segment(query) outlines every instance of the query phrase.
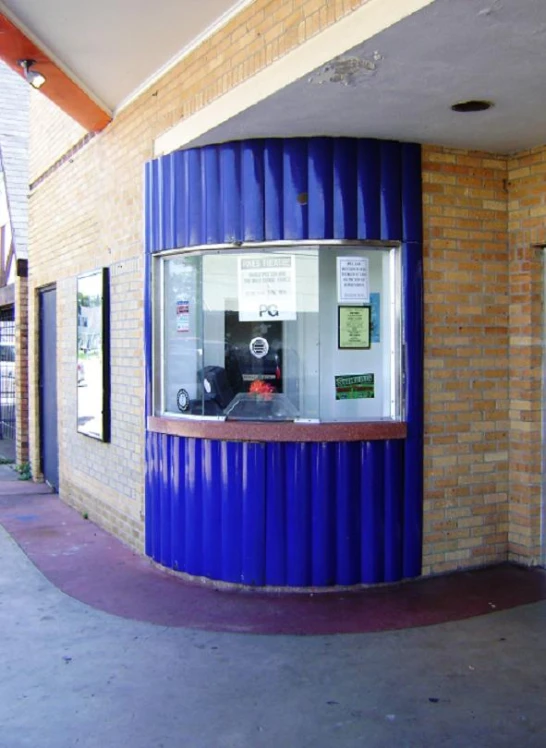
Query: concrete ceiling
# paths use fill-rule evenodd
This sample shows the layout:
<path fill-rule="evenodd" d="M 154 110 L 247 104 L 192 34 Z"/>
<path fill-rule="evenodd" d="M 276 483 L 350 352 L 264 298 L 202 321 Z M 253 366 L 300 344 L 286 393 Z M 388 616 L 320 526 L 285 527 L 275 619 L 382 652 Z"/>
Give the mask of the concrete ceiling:
<path fill-rule="evenodd" d="M 331 63 L 318 68 L 229 120 L 185 144 L 203 144 L 247 137 L 315 135 L 361 136 L 396 139 L 507 153 L 546 143 L 546 1 L 542 0 L 437 0 L 428 6 L 362 44 L 347 51 Z M 450 104 L 467 99 L 485 99 L 494 102 L 494 107 L 486 112 L 466 114 L 452 113 Z"/>
<path fill-rule="evenodd" d="M 231 94 L 218 100 L 220 116 L 208 118 L 204 109 L 198 127 L 177 147 L 245 137 L 315 135 L 365 136 L 434 143 L 506 153 L 546 143 L 546 0 L 426 0 L 429 4 L 355 47 L 355 40 L 369 36 L 364 22 L 361 31 L 335 60 L 309 68 L 303 77 L 279 78 L 274 87 L 246 102 L 244 110 L 232 117 L 224 103 Z M 110 117 L 192 47 L 252 0 L 94 0 L 93 4 L 73 0 L 0 0 L 0 11 L 7 19 L 0 29 L 0 55 L 16 70 L 18 57 L 30 56 L 49 66 L 45 71 L 50 91 L 58 84 L 57 103 L 77 119 L 86 106 L 91 110 L 78 119 L 89 129 L 101 129 Z M 451 103 L 472 98 L 493 100 L 495 106 L 485 113 L 457 114 L 450 110 Z M 383 12 L 403 0 L 381 0 L 382 6 L 371 1 L 360 10 L 375 6 Z M 273 76 L 283 59 L 257 74 Z M 19 29 L 27 41 L 15 38 Z M 309 43 L 320 42 L 321 34 Z M 359 17 L 357 12 L 345 20 Z"/>
<path fill-rule="evenodd" d="M 90 3 L 79 0 L 2 0 L 0 9 L 16 26 L 20 28 L 106 110 L 114 112 L 189 47 L 195 44 L 213 28 L 219 26 L 251 0 L 94 0 Z"/>

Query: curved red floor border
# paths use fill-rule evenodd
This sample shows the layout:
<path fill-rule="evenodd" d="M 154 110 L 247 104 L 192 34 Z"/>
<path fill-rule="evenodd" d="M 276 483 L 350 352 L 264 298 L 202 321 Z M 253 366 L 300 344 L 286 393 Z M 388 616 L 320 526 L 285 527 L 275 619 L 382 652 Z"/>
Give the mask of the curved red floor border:
<path fill-rule="evenodd" d="M 160 570 L 65 504 L 40 484 L 0 482 L 0 522 L 44 575 L 63 592 L 93 607 L 115 615 L 161 625 L 219 631 L 261 634 L 290 634 L 307 635 L 370 632 L 428 625 L 466 618 L 546 599 L 546 571 L 505 564 L 489 568 L 350 592 L 332 592 L 315 594 L 293 593 L 272 594 L 255 591 L 222 591 L 184 581 Z"/>

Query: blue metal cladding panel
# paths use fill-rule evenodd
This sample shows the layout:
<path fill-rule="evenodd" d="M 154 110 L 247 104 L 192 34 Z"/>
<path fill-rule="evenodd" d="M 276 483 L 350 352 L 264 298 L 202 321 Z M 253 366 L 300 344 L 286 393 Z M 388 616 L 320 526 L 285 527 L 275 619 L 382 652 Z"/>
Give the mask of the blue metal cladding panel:
<path fill-rule="evenodd" d="M 286 512 L 287 582 L 288 586 L 307 586 L 311 584 L 311 521 L 312 487 L 309 457 L 311 446 L 305 443 L 293 444 L 289 442 L 286 446 Z"/>
<path fill-rule="evenodd" d="M 404 508 L 404 538 L 403 571 L 405 577 L 418 576 L 421 572 L 422 546 L 423 476 L 423 380 L 422 376 L 423 360 L 423 306 L 422 302 L 423 272 L 421 245 L 416 243 L 404 243 L 403 248 L 403 284 L 405 300 L 404 331 L 406 343 L 406 417 L 408 425 L 408 435 L 405 443 L 406 461 Z"/>
<path fill-rule="evenodd" d="M 223 233 L 221 224 L 220 197 L 219 185 L 220 183 L 220 173 L 219 154 L 216 146 L 208 146 L 203 149 L 203 164 L 202 187 L 205 197 L 204 219 L 205 231 L 205 243 L 210 244 L 223 243 Z"/>
<path fill-rule="evenodd" d="M 217 482 L 214 474 L 219 464 L 219 443 L 205 439 L 201 444 L 202 454 L 202 501 L 203 543 L 202 555 L 203 559 L 203 576 L 214 579 L 221 578 L 221 530 L 222 524 L 221 511 L 222 505 L 217 494 Z"/>
<path fill-rule="evenodd" d="M 189 245 L 188 230 L 188 210 L 189 192 L 188 169 L 188 159 L 186 151 L 178 151 L 173 154 L 173 160 L 172 175 L 174 187 L 174 247 L 183 247 Z"/>
<path fill-rule="evenodd" d="M 265 222 L 265 241 L 279 240 L 284 238 L 283 195 L 283 141 L 279 139 L 266 139 L 264 147 L 264 200 Z"/>
<path fill-rule="evenodd" d="M 402 230 L 401 237 L 407 242 L 421 243 L 423 231 L 422 204 L 421 155 L 421 147 L 417 144 L 405 143 L 401 145 L 402 168 Z"/>
<path fill-rule="evenodd" d="M 333 237 L 333 142 L 331 138 L 314 138 L 309 140 L 308 147 L 308 239 L 327 239 Z"/>
<path fill-rule="evenodd" d="M 403 442 L 395 440 L 385 441 L 384 506 L 385 527 L 384 538 L 384 582 L 391 582 L 401 579 L 403 572 L 403 521 L 404 477 L 400 467 L 403 463 L 403 457 L 401 453 L 403 448 Z"/>
<path fill-rule="evenodd" d="M 147 433 L 146 442 L 146 553 L 157 561 L 186 572 L 237 583 L 286 586 L 376 583 L 420 574 L 422 537 L 423 359 L 421 173 L 419 146 L 369 140 L 302 138 L 231 143 L 182 151 L 145 165 L 145 247 L 148 254 L 175 246 L 283 239 L 379 239 L 403 242 L 404 333 L 406 356 L 406 441 L 324 444 L 269 444 L 214 442 Z M 147 257 L 145 293 L 146 413 L 151 415 L 151 274 Z"/>
<path fill-rule="evenodd" d="M 161 564 L 167 567 L 172 567 L 172 543 L 171 530 L 172 526 L 171 475 L 171 453 L 172 441 L 166 434 L 162 434 L 158 443 L 159 451 L 159 461 L 160 479 L 159 536 L 160 540 L 159 547 L 159 560 Z"/>
<path fill-rule="evenodd" d="M 171 183 L 171 168 L 172 156 L 168 155 L 158 161 L 158 190 L 159 212 L 158 242 L 160 247 L 173 248 L 172 224 L 173 220 L 173 213 L 171 201 L 172 196 Z"/>
<path fill-rule="evenodd" d="M 217 478 L 220 482 L 219 494 L 222 502 L 222 579 L 229 582 L 240 583 L 242 578 L 242 546 L 243 542 L 242 523 L 243 514 L 242 491 L 242 476 L 243 466 L 241 445 L 237 443 L 223 442 L 221 446 L 219 471 L 215 471 Z"/>
<path fill-rule="evenodd" d="M 185 560 L 184 570 L 191 574 L 199 576 L 203 574 L 203 544 L 202 540 L 203 528 L 202 467 L 202 457 L 204 440 L 187 439 L 185 451 L 184 480 L 184 503 L 185 515 L 184 519 L 185 541 Z"/>
<path fill-rule="evenodd" d="M 160 163 L 158 159 L 151 163 L 151 185 L 150 189 L 151 211 L 150 243 L 152 252 L 161 249 L 160 236 L 160 231 L 161 215 L 163 208 L 160 202 L 160 178 L 159 173 Z"/>
<path fill-rule="evenodd" d="M 199 149 L 192 149 L 187 152 L 188 194 L 188 246 L 195 246 L 205 243 L 205 232 L 204 228 L 205 220 L 205 197 L 203 188 L 202 167 L 202 151 Z"/>
<path fill-rule="evenodd" d="M 360 452 L 360 444 L 351 442 L 335 444 L 336 454 L 335 462 L 336 468 L 336 518 L 335 522 L 336 540 L 336 583 L 340 585 L 350 585 L 359 583 L 361 579 L 361 539 L 360 535 L 361 515 L 360 501 L 354 498 L 360 496 L 361 465 Z"/>
<path fill-rule="evenodd" d="M 358 239 L 373 240 L 381 236 L 381 217 L 380 198 L 381 176 L 381 153 L 379 141 L 365 139 L 358 141 L 358 168 L 357 201 Z"/>
<path fill-rule="evenodd" d="M 260 140 L 243 142 L 241 146 L 242 174 L 242 188 L 243 240 L 260 242 L 265 240 L 264 171 L 264 143 Z"/>
<path fill-rule="evenodd" d="M 267 466 L 265 492 L 265 499 L 266 513 L 265 522 L 266 571 L 266 584 L 272 586 L 282 586 L 286 584 L 286 535 L 285 528 L 286 524 L 285 459 L 285 452 L 284 445 L 277 443 L 268 443 L 266 462 Z"/>
<path fill-rule="evenodd" d="M 335 532 L 335 445 L 331 443 L 317 443 L 310 446 L 311 454 L 311 501 L 311 584 L 317 586 L 330 586 L 335 584 L 336 575 Z"/>
<path fill-rule="evenodd" d="M 171 499 L 172 503 L 171 514 L 171 534 L 172 568 L 176 570 L 184 569 L 185 562 L 185 521 L 183 472 L 185 463 L 185 440 L 171 437 Z"/>
<path fill-rule="evenodd" d="M 145 443 L 145 458 L 146 462 L 145 483 L 145 519 L 146 523 L 145 532 L 145 551 L 146 555 L 156 560 L 155 551 L 155 533 L 157 510 L 155 504 L 158 495 L 157 488 L 157 472 L 155 443 L 157 436 L 154 432 L 147 432 Z"/>
<path fill-rule="evenodd" d="M 222 146 L 220 152 L 220 183 L 223 236 L 223 241 L 227 243 L 239 242 L 243 240 L 241 216 L 241 180 L 240 143 L 227 143 Z"/>
<path fill-rule="evenodd" d="M 308 237 L 308 177 L 307 140 L 299 138 L 284 140 L 283 167 L 283 210 L 284 226 L 283 239 L 303 240 Z"/>
<path fill-rule="evenodd" d="M 219 442 L 148 433 L 147 438 L 147 553 L 155 560 L 174 569 L 221 580 L 255 586 L 326 586 L 393 581 L 401 576 L 405 460 L 403 442 L 327 443 L 306 444 L 284 443 L 272 444 Z"/>
<path fill-rule="evenodd" d="M 334 239 L 356 239 L 358 226 L 357 201 L 357 169 L 358 165 L 357 148 L 357 141 L 349 138 L 342 138 L 334 140 L 333 182 Z"/>
<path fill-rule="evenodd" d="M 152 233 L 154 224 L 158 217 L 154 215 L 153 194 L 153 186 L 154 182 L 153 175 L 153 162 L 148 162 L 145 164 L 144 177 L 144 201 L 145 219 L 144 236 L 145 252 L 148 254 L 154 250 Z"/>
<path fill-rule="evenodd" d="M 361 580 L 365 583 L 377 583 L 383 581 L 384 565 L 384 454 L 385 442 L 381 441 L 363 442 L 361 449 L 362 474 L 361 487 Z"/>
<path fill-rule="evenodd" d="M 385 141 L 380 144 L 381 156 L 380 212 L 380 240 L 390 240 L 402 238 L 402 215 L 401 168 L 401 144 L 390 141 Z"/>
<path fill-rule="evenodd" d="M 243 519 L 242 542 L 242 571 L 241 578 L 243 583 L 254 586 L 265 584 L 265 483 L 265 464 L 266 448 L 265 444 L 259 443 L 246 442 L 241 445 L 243 459 L 242 468 L 242 507 Z"/>

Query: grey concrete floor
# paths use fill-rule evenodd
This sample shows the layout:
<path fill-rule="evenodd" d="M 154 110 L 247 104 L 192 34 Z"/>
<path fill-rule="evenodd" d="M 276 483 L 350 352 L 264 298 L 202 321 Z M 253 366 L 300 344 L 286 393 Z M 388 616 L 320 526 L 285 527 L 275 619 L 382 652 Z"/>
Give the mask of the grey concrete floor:
<path fill-rule="evenodd" d="M 375 634 L 322 637 L 280 637 L 225 634 L 169 628 L 120 619 L 88 607 L 58 591 L 41 574 L 0 527 L 0 748 L 228 748 L 435 747 L 443 746 L 544 748 L 546 744 L 546 602 L 466 621 L 425 628 Z"/>

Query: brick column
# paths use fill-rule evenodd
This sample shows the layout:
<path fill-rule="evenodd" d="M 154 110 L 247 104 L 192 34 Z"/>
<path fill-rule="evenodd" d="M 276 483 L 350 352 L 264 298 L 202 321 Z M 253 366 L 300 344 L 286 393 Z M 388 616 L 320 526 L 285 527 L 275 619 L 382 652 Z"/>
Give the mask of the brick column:
<path fill-rule="evenodd" d="M 510 482 L 511 491 L 509 547 L 510 559 L 527 564 L 539 564 L 541 549 L 542 454 L 543 306 L 543 249 L 535 246 L 546 243 L 546 188 L 544 184 L 546 169 L 546 148 L 542 147 L 517 155 L 510 159 L 508 176 L 510 206 L 509 223 L 510 249 Z"/>
<path fill-rule="evenodd" d="M 27 260 L 18 260 L 15 282 L 15 324 L 16 370 L 15 374 L 16 388 L 16 463 L 20 465 L 29 460 L 29 440 L 28 401 L 29 393 L 28 370 L 28 293 Z"/>

